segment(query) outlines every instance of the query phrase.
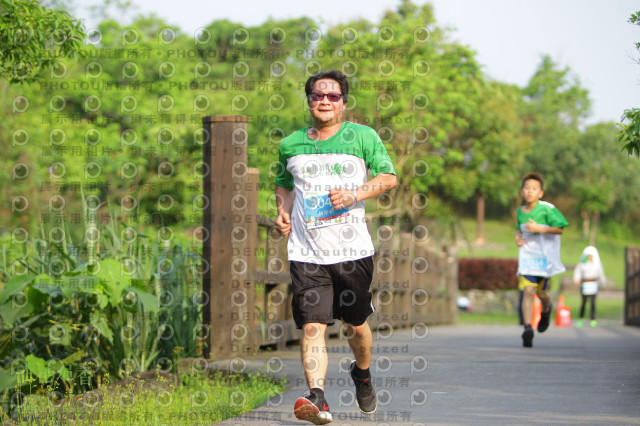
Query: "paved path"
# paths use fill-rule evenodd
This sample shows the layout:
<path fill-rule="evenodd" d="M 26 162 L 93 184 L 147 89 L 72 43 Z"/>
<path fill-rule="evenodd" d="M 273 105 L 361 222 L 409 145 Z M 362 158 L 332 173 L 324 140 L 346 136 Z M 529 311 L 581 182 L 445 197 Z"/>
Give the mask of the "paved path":
<path fill-rule="evenodd" d="M 373 364 L 372 369 L 380 403 L 377 412 L 371 416 L 362 415 L 353 403 L 354 389 L 344 369 L 352 358 L 346 341 L 330 340 L 330 363 L 325 394 L 334 415 L 334 424 L 355 426 L 360 425 L 426 425 L 565 424 L 595 425 L 610 424 L 640 424 L 640 329 L 618 326 L 591 328 L 558 328 L 553 326 L 543 334 L 536 333 L 532 348 L 523 348 L 520 339 L 521 329 L 515 326 L 443 326 L 386 332 L 374 333 Z M 286 392 L 250 413 L 217 424 L 241 426 L 309 425 L 293 417 L 293 403 L 306 388 L 302 375 L 297 347 L 288 351 L 271 353 L 251 362 L 250 366 L 264 371 L 267 365 L 277 370 L 280 358 L 285 363 L 281 373 L 289 376 L 289 386 Z"/>

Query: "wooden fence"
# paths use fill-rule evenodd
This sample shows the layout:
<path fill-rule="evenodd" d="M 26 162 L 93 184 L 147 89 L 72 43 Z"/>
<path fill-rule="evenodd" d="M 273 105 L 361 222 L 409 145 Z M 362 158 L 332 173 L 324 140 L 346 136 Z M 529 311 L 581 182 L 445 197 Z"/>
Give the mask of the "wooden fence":
<path fill-rule="evenodd" d="M 299 339 L 292 316 L 290 279 L 286 257 L 286 241 L 274 228 L 273 219 L 258 215 L 259 170 L 247 167 L 247 116 L 211 116 L 203 118 L 204 132 L 204 159 L 210 171 L 204 178 L 204 232 L 209 238 L 204 239 L 203 256 L 205 265 L 203 291 L 208 302 L 203 321 L 211 326 L 206 354 L 209 358 L 226 359 L 255 352 L 259 347 L 268 345 L 280 348 Z M 413 233 L 399 233 L 389 226 L 375 227 L 369 222 L 369 228 L 377 248 L 374 259 L 375 271 L 372 286 L 376 311 L 368 320 L 373 329 L 386 330 L 409 326 L 454 323 L 457 317 L 457 256 L 454 249 L 430 247 L 427 228 L 416 227 Z M 341 333 L 339 321 L 327 331 L 335 337 Z"/>
<path fill-rule="evenodd" d="M 640 247 L 625 247 L 625 298 L 624 321 L 624 325 L 631 325 L 640 326 Z"/>

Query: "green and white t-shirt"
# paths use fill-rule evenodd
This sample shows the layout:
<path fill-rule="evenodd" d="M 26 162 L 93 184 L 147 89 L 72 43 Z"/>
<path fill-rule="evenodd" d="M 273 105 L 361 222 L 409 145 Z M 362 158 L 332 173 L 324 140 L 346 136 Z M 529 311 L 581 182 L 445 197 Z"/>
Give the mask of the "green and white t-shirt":
<path fill-rule="evenodd" d="M 524 213 L 521 206 L 517 210 L 517 222 L 516 229 L 522 231 L 525 244 L 519 250 L 518 275 L 528 275 L 546 277 L 550 277 L 566 270 L 560 259 L 560 235 L 554 234 L 531 233 L 527 231 L 525 225 L 531 219 L 538 224 L 543 226 L 564 228 L 569 224 L 562 214 L 553 204 L 540 200 L 530 212 Z"/>
<path fill-rule="evenodd" d="M 276 179 L 277 185 L 295 192 L 295 200 L 291 217 L 292 230 L 288 244 L 288 260 L 320 264 L 333 264 L 374 255 L 374 247 L 365 222 L 364 202 L 360 201 L 346 208 L 334 210 L 328 198 L 329 190 L 336 188 L 354 190 L 368 181 L 368 169 L 374 177 L 381 173 L 396 174 L 385 147 L 373 128 L 345 121 L 336 135 L 322 141 L 315 141 L 307 136 L 307 128 L 296 131 L 281 142 L 279 152 L 280 165 Z"/>

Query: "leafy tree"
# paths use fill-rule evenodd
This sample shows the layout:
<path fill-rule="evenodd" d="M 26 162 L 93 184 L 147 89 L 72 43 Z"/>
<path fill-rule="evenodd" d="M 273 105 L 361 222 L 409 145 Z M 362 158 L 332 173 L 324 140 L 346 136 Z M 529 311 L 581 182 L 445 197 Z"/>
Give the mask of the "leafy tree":
<path fill-rule="evenodd" d="M 628 155 L 634 155 L 640 158 L 640 108 L 632 108 L 624 111 L 622 118 L 622 122 L 618 124 L 620 130 L 617 136 L 619 141 L 625 144 L 623 148 L 627 151 Z M 640 25 L 640 11 L 638 11 L 630 16 L 629 22 L 636 25 Z M 636 45 L 637 50 L 640 51 L 640 41 Z M 635 61 L 640 65 L 640 57 Z"/>
<path fill-rule="evenodd" d="M 618 141 L 624 143 L 623 149 L 626 149 L 628 155 L 635 155 L 636 157 L 640 157 L 640 108 L 626 109 L 622 116 L 622 122 L 618 124 L 620 128 L 618 135 Z"/>
<path fill-rule="evenodd" d="M 481 245 L 484 241 L 483 228 L 486 198 L 496 201 L 502 205 L 507 206 L 514 195 L 514 191 L 520 179 L 520 172 L 527 149 L 527 138 L 521 133 L 522 123 L 518 113 L 520 91 L 515 87 L 500 83 L 494 82 L 485 85 L 479 93 L 478 107 L 475 111 L 473 123 L 469 128 L 468 137 L 473 141 L 472 154 L 466 167 L 476 170 L 478 174 L 478 180 L 475 193 L 477 218 L 476 243 Z"/>
<path fill-rule="evenodd" d="M 566 193 L 571 185 L 567 173 L 567 162 L 572 160 L 571 154 L 577 148 L 576 142 L 580 132 L 580 125 L 589 112 L 590 102 L 587 89 L 582 88 L 577 78 L 572 76 L 569 68 L 561 69 L 546 55 L 528 85 L 523 90 L 524 101 L 523 106 L 525 136 L 531 137 L 531 144 L 522 172 L 537 171 L 545 178 L 545 188 L 549 188 L 548 195 Z"/>
<path fill-rule="evenodd" d="M 600 123 L 586 128 L 579 138 L 578 148 L 571 155 L 576 160 L 571 163 L 571 190 L 566 196 L 571 199 L 575 200 L 576 216 L 581 216 L 583 238 L 589 238 L 591 244 L 595 243 L 601 218 L 606 218 L 611 222 L 633 226 L 635 220 L 634 216 L 640 199 L 637 189 L 640 182 L 637 172 L 637 165 L 635 159 L 621 156 L 612 147 L 616 138 L 616 129 L 614 123 Z"/>
<path fill-rule="evenodd" d="M 81 22 L 75 19 L 65 11 L 51 9 L 41 6 L 39 2 L 34 0 L 0 0 L 0 45 L 2 49 L 0 53 L 0 78 L 8 79 L 12 83 L 33 81 L 39 71 L 51 68 L 55 63 L 57 58 L 69 56 L 77 57 L 83 39 L 85 35 Z"/>
<path fill-rule="evenodd" d="M 611 141 L 614 137 L 613 128 L 609 123 L 589 126 L 579 138 L 578 149 L 574 150 L 571 167 L 571 189 L 570 196 L 576 199 L 579 212 L 582 219 L 582 238 L 589 238 L 591 245 L 595 244 L 598 226 L 601 215 L 608 213 L 613 205 L 617 180 L 615 174 L 619 162 L 612 158 L 614 154 L 609 148 L 607 141 Z"/>

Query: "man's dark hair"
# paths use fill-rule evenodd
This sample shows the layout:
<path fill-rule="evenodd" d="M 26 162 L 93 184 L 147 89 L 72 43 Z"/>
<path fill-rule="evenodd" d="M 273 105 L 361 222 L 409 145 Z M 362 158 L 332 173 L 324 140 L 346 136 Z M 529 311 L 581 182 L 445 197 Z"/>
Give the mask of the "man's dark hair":
<path fill-rule="evenodd" d="M 346 77 L 341 71 L 337 70 L 330 70 L 328 71 L 320 72 L 315 74 L 308 78 L 305 84 L 305 93 L 307 97 L 312 93 L 313 87 L 316 81 L 323 79 L 330 79 L 334 80 L 339 83 L 344 102 L 346 105 L 349 89 L 349 85 Z"/>
<path fill-rule="evenodd" d="M 525 182 L 528 180 L 537 180 L 540 184 L 541 189 L 544 190 L 544 181 L 541 175 L 537 173 L 529 172 L 531 173 L 528 173 L 523 177 L 522 184 L 521 188 L 524 188 Z"/>

